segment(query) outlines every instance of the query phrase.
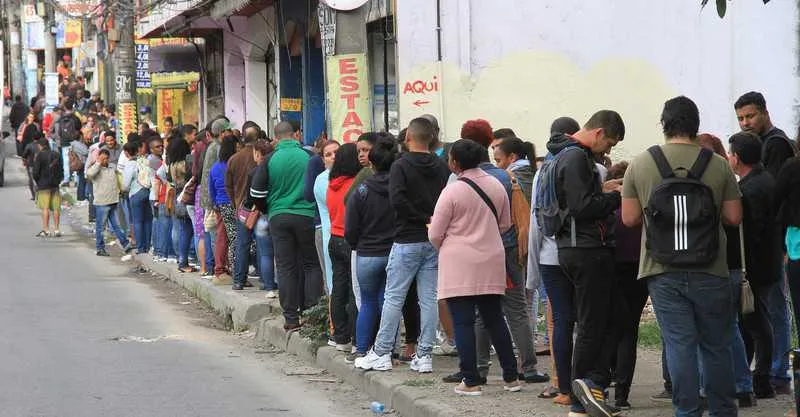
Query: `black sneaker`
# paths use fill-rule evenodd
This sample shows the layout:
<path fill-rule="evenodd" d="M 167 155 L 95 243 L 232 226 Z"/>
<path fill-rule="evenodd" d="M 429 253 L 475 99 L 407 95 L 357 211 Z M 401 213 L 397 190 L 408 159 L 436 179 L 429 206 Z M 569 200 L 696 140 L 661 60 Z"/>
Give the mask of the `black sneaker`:
<path fill-rule="evenodd" d="M 604 389 L 589 379 L 575 379 L 572 383 L 572 389 L 574 394 L 585 408 L 589 415 L 593 417 L 616 417 L 621 411 L 613 407 L 609 406 L 605 401 Z"/>
<path fill-rule="evenodd" d="M 749 408 L 757 406 L 757 400 L 755 394 L 752 392 L 746 392 L 742 393 L 737 393 L 736 397 L 738 400 L 739 408 Z"/>
<path fill-rule="evenodd" d="M 672 398 L 673 396 L 671 391 L 665 389 L 665 390 L 661 392 L 650 397 L 651 401 L 656 402 L 667 402 L 671 403 L 672 402 Z"/>
<path fill-rule="evenodd" d="M 96 252 L 96 256 L 107 257 L 109 257 L 110 256 L 106 250 L 102 249 Z"/>
<path fill-rule="evenodd" d="M 619 399 L 615 400 L 615 407 L 621 410 L 629 410 L 631 409 L 631 405 L 627 399 Z"/>
<path fill-rule="evenodd" d="M 528 383 L 545 383 L 550 381 L 550 378 L 548 374 L 542 374 L 537 371 L 535 372 L 526 374 L 520 373 L 519 376 L 519 380 Z"/>
<path fill-rule="evenodd" d="M 242 284 L 235 283 L 232 287 L 233 290 L 240 291 L 244 289 L 244 286 Z"/>
<path fill-rule="evenodd" d="M 254 286 L 249 280 L 245 280 L 242 286 L 246 288 L 250 288 L 254 287 Z"/>

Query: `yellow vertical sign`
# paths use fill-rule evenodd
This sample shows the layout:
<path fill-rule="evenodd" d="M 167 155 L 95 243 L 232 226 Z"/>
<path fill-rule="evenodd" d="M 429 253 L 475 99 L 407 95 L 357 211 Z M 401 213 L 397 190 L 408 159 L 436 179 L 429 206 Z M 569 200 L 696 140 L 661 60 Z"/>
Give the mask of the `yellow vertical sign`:
<path fill-rule="evenodd" d="M 328 98 L 331 127 L 330 138 L 341 143 L 354 143 L 360 135 L 371 130 L 370 100 L 368 73 L 365 54 L 346 54 L 328 57 L 326 62 L 328 83 Z"/>

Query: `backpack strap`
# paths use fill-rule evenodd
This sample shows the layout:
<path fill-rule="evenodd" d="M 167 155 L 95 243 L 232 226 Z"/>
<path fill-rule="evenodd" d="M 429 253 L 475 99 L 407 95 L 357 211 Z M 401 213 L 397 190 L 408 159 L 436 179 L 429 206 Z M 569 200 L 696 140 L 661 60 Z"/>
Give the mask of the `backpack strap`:
<path fill-rule="evenodd" d="M 467 178 L 462 177 L 458 179 L 464 182 L 470 186 L 477 193 L 490 209 L 496 219 L 499 219 L 497 211 L 493 203 L 487 194 L 473 181 Z"/>
<path fill-rule="evenodd" d="M 701 148 L 700 152 L 695 162 L 689 172 L 688 175 L 692 178 L 699 180 L 702 176 L 708 165 L 710 161 L 713 156 L 713 152 L 705 148 Z"/>
<path fill-rule="evenodd" d="M 671 166 L 667 160 L 664 154 L 662 149 L 660 145 L 656 145 L 649 148 L 648 147 L 648 151 L 654 160 L 662 178 L 663 179 L 670 178 L 675 176 L 674 172 Z"/>

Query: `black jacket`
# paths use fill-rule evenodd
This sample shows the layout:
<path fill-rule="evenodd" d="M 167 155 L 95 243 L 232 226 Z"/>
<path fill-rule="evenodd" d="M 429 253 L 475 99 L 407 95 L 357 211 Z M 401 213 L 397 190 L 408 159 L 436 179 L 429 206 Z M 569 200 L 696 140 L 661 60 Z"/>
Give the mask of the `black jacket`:
<path fill-rule="evenodd" d="M 377 172 L 360 185 L 347 201 L 345 227 L 345 238 L 350 246 L 356 250 L 359 256 L 374 257 L 388 256 L 393 243 L 395 229 L 394 225 L 395 214 L 389 200 L 389 172 Z"/>
<path fill-rule="evenodd" d="M 774 208 L 778 214 L 778 222 L 785 228 L 789 226 L 800 227 L 800 157 L 795 157 L 788 160 L 780 170 L 775 184 L 774 203 Z"/>
<path fill-rule="evenodd" d="M 774 208 L 775 180 L 760 164 L 739 181 L 742 194 L 743 216 L 742 224 L 744 232 L 745 253 L 747 276 L 752 285 L 765 285 L 777 282 L 781 274 L 783 253 L 782 249 L 783 243 L 781 236 L 781 229 L 776 219 Z M 737 243 L 740 238 L 736 237 Z"/>
<path fill-rule="evenodd" d="M 433 213 L 437 201 L 447 182 L 450 172 L 445 163 L 432 153 L 406 152 L 393 164 L 390 171 L 389 188 L 390 192 L 389 197 L 396 214 L 396 225 L 394 241 L 398 243 L 419 243 L 428 241 L 427 226 Z"/>
<path fill-rule="evenodd" d="M 36 154 L 33 167 L 33 177 L 39 190 L 57 189 L 63 179 L 63 171 L 60 153 L 51 151 L 49 148 L 42 150 Z"/>
<path fill-rule="evenodd" d="M 795 152 L 792 145 L 793 141 L 780 129 L 774 127 L 761 137 L 762 143 L 762 163 L 766 170 L 776 179 L 780 169 L 788 158 L 793 157 Z"/>
<path fill-rule="evenodd" d="M 615 211 L 621 206 L 621 194 L 617 192 L 603 193 L 601 180 L 590 149 L 581 146 L 582 152 L 571 151 L 560 157 L 555 168 L 556 172 L 556 191 L 560 207 L 567 210 L 569 214 L 561 231 L 556 237 L 558 248 L 578 247 L 583 248 L 614 247 Z M 567 135 L 557 134 L 550 138 L 547 147 L 549 152 L 556 155 L 568 146 L 575 146 L 575 140 Z M 572 230 L 573 219 L 575 228 Z"/>
<path fill-rule="evenodd" d="M 71 142 L 77 139 L 82 125 L 82 124 L 79 118 L 73 114 L 65 114 L 55 122 L 56 124 L 55 128 L 59 130 L 60 147 L 69 146 Z M 63 134 L 65 131 L 71 133 L 68 135 Z"/>
<path fill-rule="evenodd" d="M 9 119 L 12 129 L 16 132 L 19 127 L 24 121 L 30 111 L 30 108 L 22 102 L 15 102 L 10 110 Z"/>

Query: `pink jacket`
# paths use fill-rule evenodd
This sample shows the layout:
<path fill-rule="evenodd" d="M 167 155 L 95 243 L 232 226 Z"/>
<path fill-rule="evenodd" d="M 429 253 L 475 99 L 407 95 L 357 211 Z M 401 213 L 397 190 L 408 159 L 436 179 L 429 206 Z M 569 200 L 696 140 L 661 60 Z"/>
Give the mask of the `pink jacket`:
<path fill-rule="evenodd" d="M 505 252 L 499 230 L 507 230 L 511 225 L 510 204 L 507 193 L 499 181 L 479 168 L 464 171 L 459 177 L 471 179 L 488 195 L 497 210 L 498 218 L 493 215 L 491 209 L 470 185 L 460 180 L 449 184 L 443 191 L 436 205 L 429 230 L 429 240 L 439 252 L 438 287 L 438 300 L 455 297 L 494 294 L 505 294 L 506 286 Z"/>

